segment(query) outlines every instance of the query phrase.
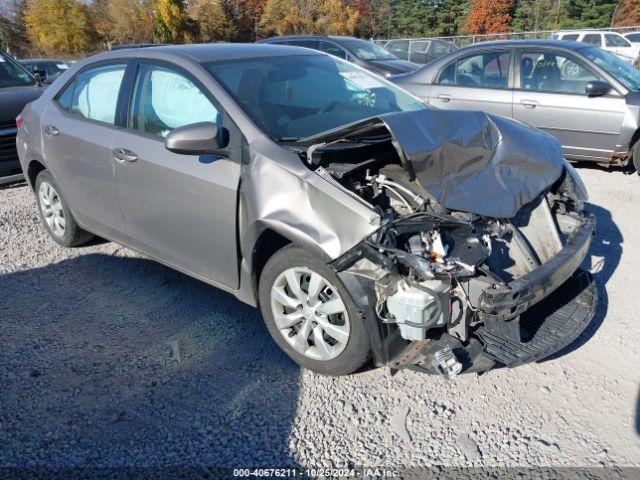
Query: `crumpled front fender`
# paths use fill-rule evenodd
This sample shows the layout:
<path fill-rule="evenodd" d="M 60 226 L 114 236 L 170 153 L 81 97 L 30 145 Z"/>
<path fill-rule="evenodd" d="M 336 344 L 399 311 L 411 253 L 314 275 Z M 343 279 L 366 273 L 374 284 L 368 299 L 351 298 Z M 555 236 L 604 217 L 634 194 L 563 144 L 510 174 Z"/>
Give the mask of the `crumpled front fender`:
<path fill-rule="evenodd" d="M 258 140 L 255 145 L 247 146 L 247 162 L 243 165 L 239 193 L 238 229 L 241 257 L 241 282 L 238 296 L 249 303 L 256 304 L 252 259 L 252 253 L 261 234 L 268 229 L 314 253 L 328 262 L 340 256 L 378 228 L 380 218 L 371 208 L 305 167 L 295 153 L 273 145 L 266 141 Z"/>

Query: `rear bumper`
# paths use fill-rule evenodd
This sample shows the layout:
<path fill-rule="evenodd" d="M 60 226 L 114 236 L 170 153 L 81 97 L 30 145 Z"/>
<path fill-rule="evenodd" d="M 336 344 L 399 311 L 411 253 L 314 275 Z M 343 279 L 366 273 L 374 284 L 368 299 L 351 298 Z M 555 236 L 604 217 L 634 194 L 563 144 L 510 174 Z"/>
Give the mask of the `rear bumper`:
<path fill-rule="evenodd" d="M 15 175 L 21 173 L 21 169 L 17 152 L 16 141 L 17 129 L 13 127 L 11 128 L 0 128 L 0 177 L 5 177 Z"/>
<path fill-rule="evenodd" d="M 591 215 L 583 218 L 582 222 L 573 233 L 562 250 L 548 261 L 531 272 L 503 286 L 498 286 L 485 290 L 480 297 L 478 305 L 479 309 L 479 315 L 482 320 L 508 320 L 516 317 L 526 311 L 556 290 L 568 280 L 580 266 L 588 252 L 595 226 L 595 220 Z"/>

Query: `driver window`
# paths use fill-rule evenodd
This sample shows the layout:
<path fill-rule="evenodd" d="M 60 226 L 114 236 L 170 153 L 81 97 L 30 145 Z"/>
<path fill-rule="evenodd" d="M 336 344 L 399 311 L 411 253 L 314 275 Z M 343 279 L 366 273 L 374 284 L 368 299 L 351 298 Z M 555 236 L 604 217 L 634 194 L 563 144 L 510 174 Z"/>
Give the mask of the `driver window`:
<path fill-rule="evenodd" d="M 560 54 L 549 52 L 529 52 L 521 54 L 520 71 L 520 80 L 521 88 L 528 90 L 567 93 L 585 93 L 585 87 L 587 83 L 598 79 L 592 72 L 572 59 Z"/>
<path fill-rule="evenodd" d="M 448 65 L 441 73 L 438 83 L 443 84 L 451 84 L 460 86 L 480 88 L 507 88 L 508 84 L 510 55 L 508 52 L 489 52 L 460 58 L 456 63 Z"/>
<path fill-rule="evenodd" d="M 131 112 L 129 122 L 129 127 L 139 131 L 163 137 L 176 128 L 200 122 L 216 122 L 220 126 L 220 116 L 218 110 L 209 100 L 197 86 L 184 76 L 167 68 L 151 65 L 142 65 L 138 73 L 135 85 Z"/>

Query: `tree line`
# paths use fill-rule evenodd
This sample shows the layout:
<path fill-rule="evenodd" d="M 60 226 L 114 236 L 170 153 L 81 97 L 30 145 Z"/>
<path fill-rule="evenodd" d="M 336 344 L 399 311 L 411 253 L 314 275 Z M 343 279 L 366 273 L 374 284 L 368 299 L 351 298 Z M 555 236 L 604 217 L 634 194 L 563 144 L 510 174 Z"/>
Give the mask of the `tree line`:
<path fill-rule="evenodd" d="M 115 44 L 148 43 L 205 43 L 221 41 L 248 42 L 273 35 L 303 34 L 352 35 L 364 38 L 386 38 L 500 33 L 515 31 L 545 30 L 567 28 L 603 28 L 612 24 L 629 25 L 640 24 L 640 2 L 636 0 L 478 0 L 90 0 L 0 0 L 0 48 L 21 55 L 54 54 L 79 55 L 106 49 Z"/>

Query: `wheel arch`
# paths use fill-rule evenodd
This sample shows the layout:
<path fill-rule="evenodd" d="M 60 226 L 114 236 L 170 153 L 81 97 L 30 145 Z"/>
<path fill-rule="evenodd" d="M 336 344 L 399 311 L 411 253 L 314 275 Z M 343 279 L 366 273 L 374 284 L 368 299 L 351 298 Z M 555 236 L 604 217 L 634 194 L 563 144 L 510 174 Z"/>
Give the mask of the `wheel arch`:
<path fill-rule="evenodd" d="M 238 292 L 243 300 L 257 306 L 260 277 L 265 266 L 269 259 L 277 252 L 288 245 L 295 244 L 318 256 L 323 261 L 328 263 L 331 259 L 318 243 L 315 243 L 304 237 L 293 234 L 289 231 L 283 231 L 269 226 L 262 230 L 253 244 L 249 258 L 245 258 L 242 263 L 241 270 L 241 276 L 250 281 L 250 298 L 246 298 L 242 293 L 242 289 L 246 294 L 246 289 L 241 288 Z"/>
<path fill-rule="evenodd" d="M 35 185 L 38 174 L 44 170 L 46 170 L 46 166 L 38 160 L 31 160 L 28 165 L 27 172 L 27 179 L 32 189 L 35 190 Z"/>

